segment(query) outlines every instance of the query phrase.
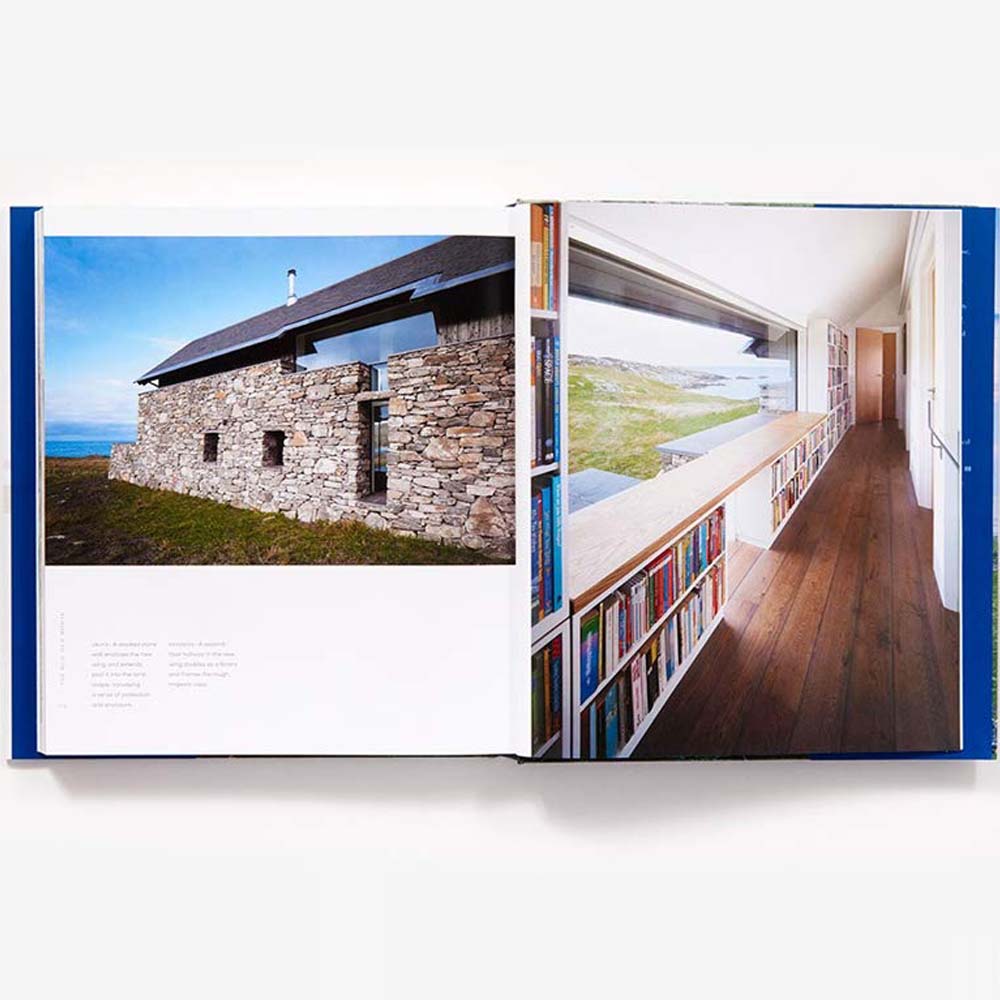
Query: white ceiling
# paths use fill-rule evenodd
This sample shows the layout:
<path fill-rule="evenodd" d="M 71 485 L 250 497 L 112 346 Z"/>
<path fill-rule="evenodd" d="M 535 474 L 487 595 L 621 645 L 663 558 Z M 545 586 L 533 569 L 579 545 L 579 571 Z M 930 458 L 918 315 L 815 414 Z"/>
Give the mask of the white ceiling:
<path fill-rule="evenodd" d="M 688 270 L 753 303 L 801 325 L 811 317 L 827 317 L 848 325 L 901 283 L 910 212 L 885 209 L 833 209 L 576 202 L 567 206 L 571 217 L 584 221 Z"/>

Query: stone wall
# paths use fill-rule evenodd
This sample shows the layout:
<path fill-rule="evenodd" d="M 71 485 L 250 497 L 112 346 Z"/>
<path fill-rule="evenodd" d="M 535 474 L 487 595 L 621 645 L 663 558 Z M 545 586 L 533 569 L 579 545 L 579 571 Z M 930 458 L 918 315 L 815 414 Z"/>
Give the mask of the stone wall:
<path fill-rule="evenodd" d="M 396 516 L 395 527 L 475 548 L 498 550 L 513 558 L 514 516 L 514 338 L 502 337 L 412 352 L 389 358 L 388 380 L 391 390 L 389 431 L 390 453 L 388 507 Z"/>
<path fill-rule="evenodd" d="M 433 348 L 389 358 L 389 491 L 382 505 L 370 499 L 369 368 L 360 362 L 307 372 L 290 371 L 287 362 L 272 361 L 179 383 L 140 394 L 137 442 L 113 447 L 108 476 L 144 486 L 184 493 L 266 512 L 280 512 L 304 521 L 354 519 L 403 533 L 445 540 L 512 559 L 514 547 L 514 403 L 513 338 L 504 337 Z M 283 465 L 264 465 L 264 434 L 270 430 L 284 433 Z M 217 462 L 203 461 L 204 435 L 219 434 Z"/>

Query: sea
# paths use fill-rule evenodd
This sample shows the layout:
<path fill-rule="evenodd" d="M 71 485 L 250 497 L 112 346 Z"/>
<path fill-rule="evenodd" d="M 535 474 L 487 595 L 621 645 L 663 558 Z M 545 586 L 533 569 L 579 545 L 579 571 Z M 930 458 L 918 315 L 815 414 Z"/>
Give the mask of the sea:
<path fill-rule="evenodd" d="M 75 458 L 93 456 L 99 456 L 106 457 L 110 456 L 112 441 L 104 440 L 45 440 L 45 457 L 64 457 Z"/>
<path fill-rule="evenodd" d="M 705 372 L 724 380 L 708 386 L 691 389 L 695 393 L 718 396 L 736 400 L 749 400 L 759 397 L 762 386 L 767 385 L 776 387 L 790 381 L 786 366 L 775 366 L 764 368 L 758 366 L 736 365 L 702 366 L 695 370 Z"/>

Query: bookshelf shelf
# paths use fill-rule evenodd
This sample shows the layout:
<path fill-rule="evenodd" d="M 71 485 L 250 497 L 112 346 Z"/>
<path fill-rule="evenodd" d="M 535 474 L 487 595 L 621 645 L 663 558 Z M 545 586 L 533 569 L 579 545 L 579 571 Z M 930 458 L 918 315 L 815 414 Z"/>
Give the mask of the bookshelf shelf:
<path fill-rule="evenodd" d="M 531 469 L 531 476 L 537 476 L 546 475 L 560 470 L 560 463 L 556 462 L 552 462 L 544 465 L 536 466 Z"/>
<path fill-rule="evenodd" d="M 620 657 L 619 661 L 599 684 L 596 690 L 580 704 L 581 711 L 598 699 L 601 694 L 632 660 L 676 612 L 687 597 L 701 584 L 711 571 L 725 559 L 724 550 L 711 562 L 642 636 Z"/>
<path fill-rule="evenodd" d="M 565 617 L 561 623 L 532 645 L 531 670 L 531 736 L 532 756 L 538 760 L 547 756 L 566 757 L 569 751 L 569 733 L 566 723 L 570 696 L 567 669 L 571 661 L 569 623 Z M 558 745 L 559 754 L 553 753 Z"/>
<path fill-rule="evenodd" d="M 543 639 L 568 618 L 568 609 L 565 605 L 558 610 L 547 615 L 543 618 L 532 625 L 531 638 L 533 643 Z"/>
<path fill-rule="evenodd" d="M 568 517 L 566 393 L 567 365 L 562 343 L 562 322 L 567 292 L 565 280 L 568 246 L 559 204 L 550 203 L 525 205 L 526 227 L 530 253 L 529 295 L 523 303 L 528 309 L 531 351 L 531 451 L 530 455 L 531 545 L 532 739 L 533 757 L 569 757 L 570 747 L 568 665 L 570 661 L 569 603 L 564 562 L 564 532 Z M 559 683 L 563 694 L 553 716 L 538 714 L 535 676 L 541 666 L 544 692 L 545 663 L 544 656 L 551 658 L 557 650 L 560 667 Z M 539 719 L 549 720 L 543 732 L 539 732 Z"/>
<path fill-rule="evenodd" d="M 696 657 L 726 603 L 726 536 L 725 505 L 721 503 L 648 556 L 641 568 L 628 573 L 573 613 L 571 631 L 573 643 L 571 715 L 573 756 L 594 759 L 628 756 L 676 686 L 681 670 Z"/>
<path fill-rule="evenodd" d="M 723 618 L 723 609 L 720 608 L 710 624 L 668 681 L 665 688 L 631 737 L 614 759 L 625 759 L 631 755 L 651 726 L 656 717 L 709 640 Z"/>
<path fill-rule="evenodd" d="M 563 532 L 568 513 L 565 461 L 566 444 L 565 409 L 566 364 L 562 344 L 559 316 L 565 293 L 561 276 L 566 273 L 564 257 L 568 249 L 561 224 L 559 206 L 551 204 L 529 205 L 530 273 L 530 301 L 532 432 L 531 479 L 532 637 L 539 638 L 565 618 L 568 612 L 563 561 Z"/>

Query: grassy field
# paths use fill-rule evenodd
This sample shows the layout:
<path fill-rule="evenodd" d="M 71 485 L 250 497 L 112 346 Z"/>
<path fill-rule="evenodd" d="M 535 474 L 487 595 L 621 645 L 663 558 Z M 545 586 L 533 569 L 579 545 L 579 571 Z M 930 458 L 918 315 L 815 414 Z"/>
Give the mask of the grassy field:
<path fill-rule="evenodd" d="M 758 412 L 758 402 L 735 400 L 688 391 L 638 374 L 605 366 L 571 363 L 569 370 L 569 472 L 593 468 L 641 478 L 652 478 L 661 468 L 656 445 L 703 430 L 721 423 Z"/>
<path fill-rule="evenodd" d="M 46 459 L 46 560 L 48 564 L 104 565 L 109 564 L 277 564 L 479 564 L 493 561 L 473 551 L 414 538 L 402 537 L 358 524 L 302 523 L 281 515 L 242 510 L 208 500 L 107 480 L 108 459 L 95 457 Z"/>

